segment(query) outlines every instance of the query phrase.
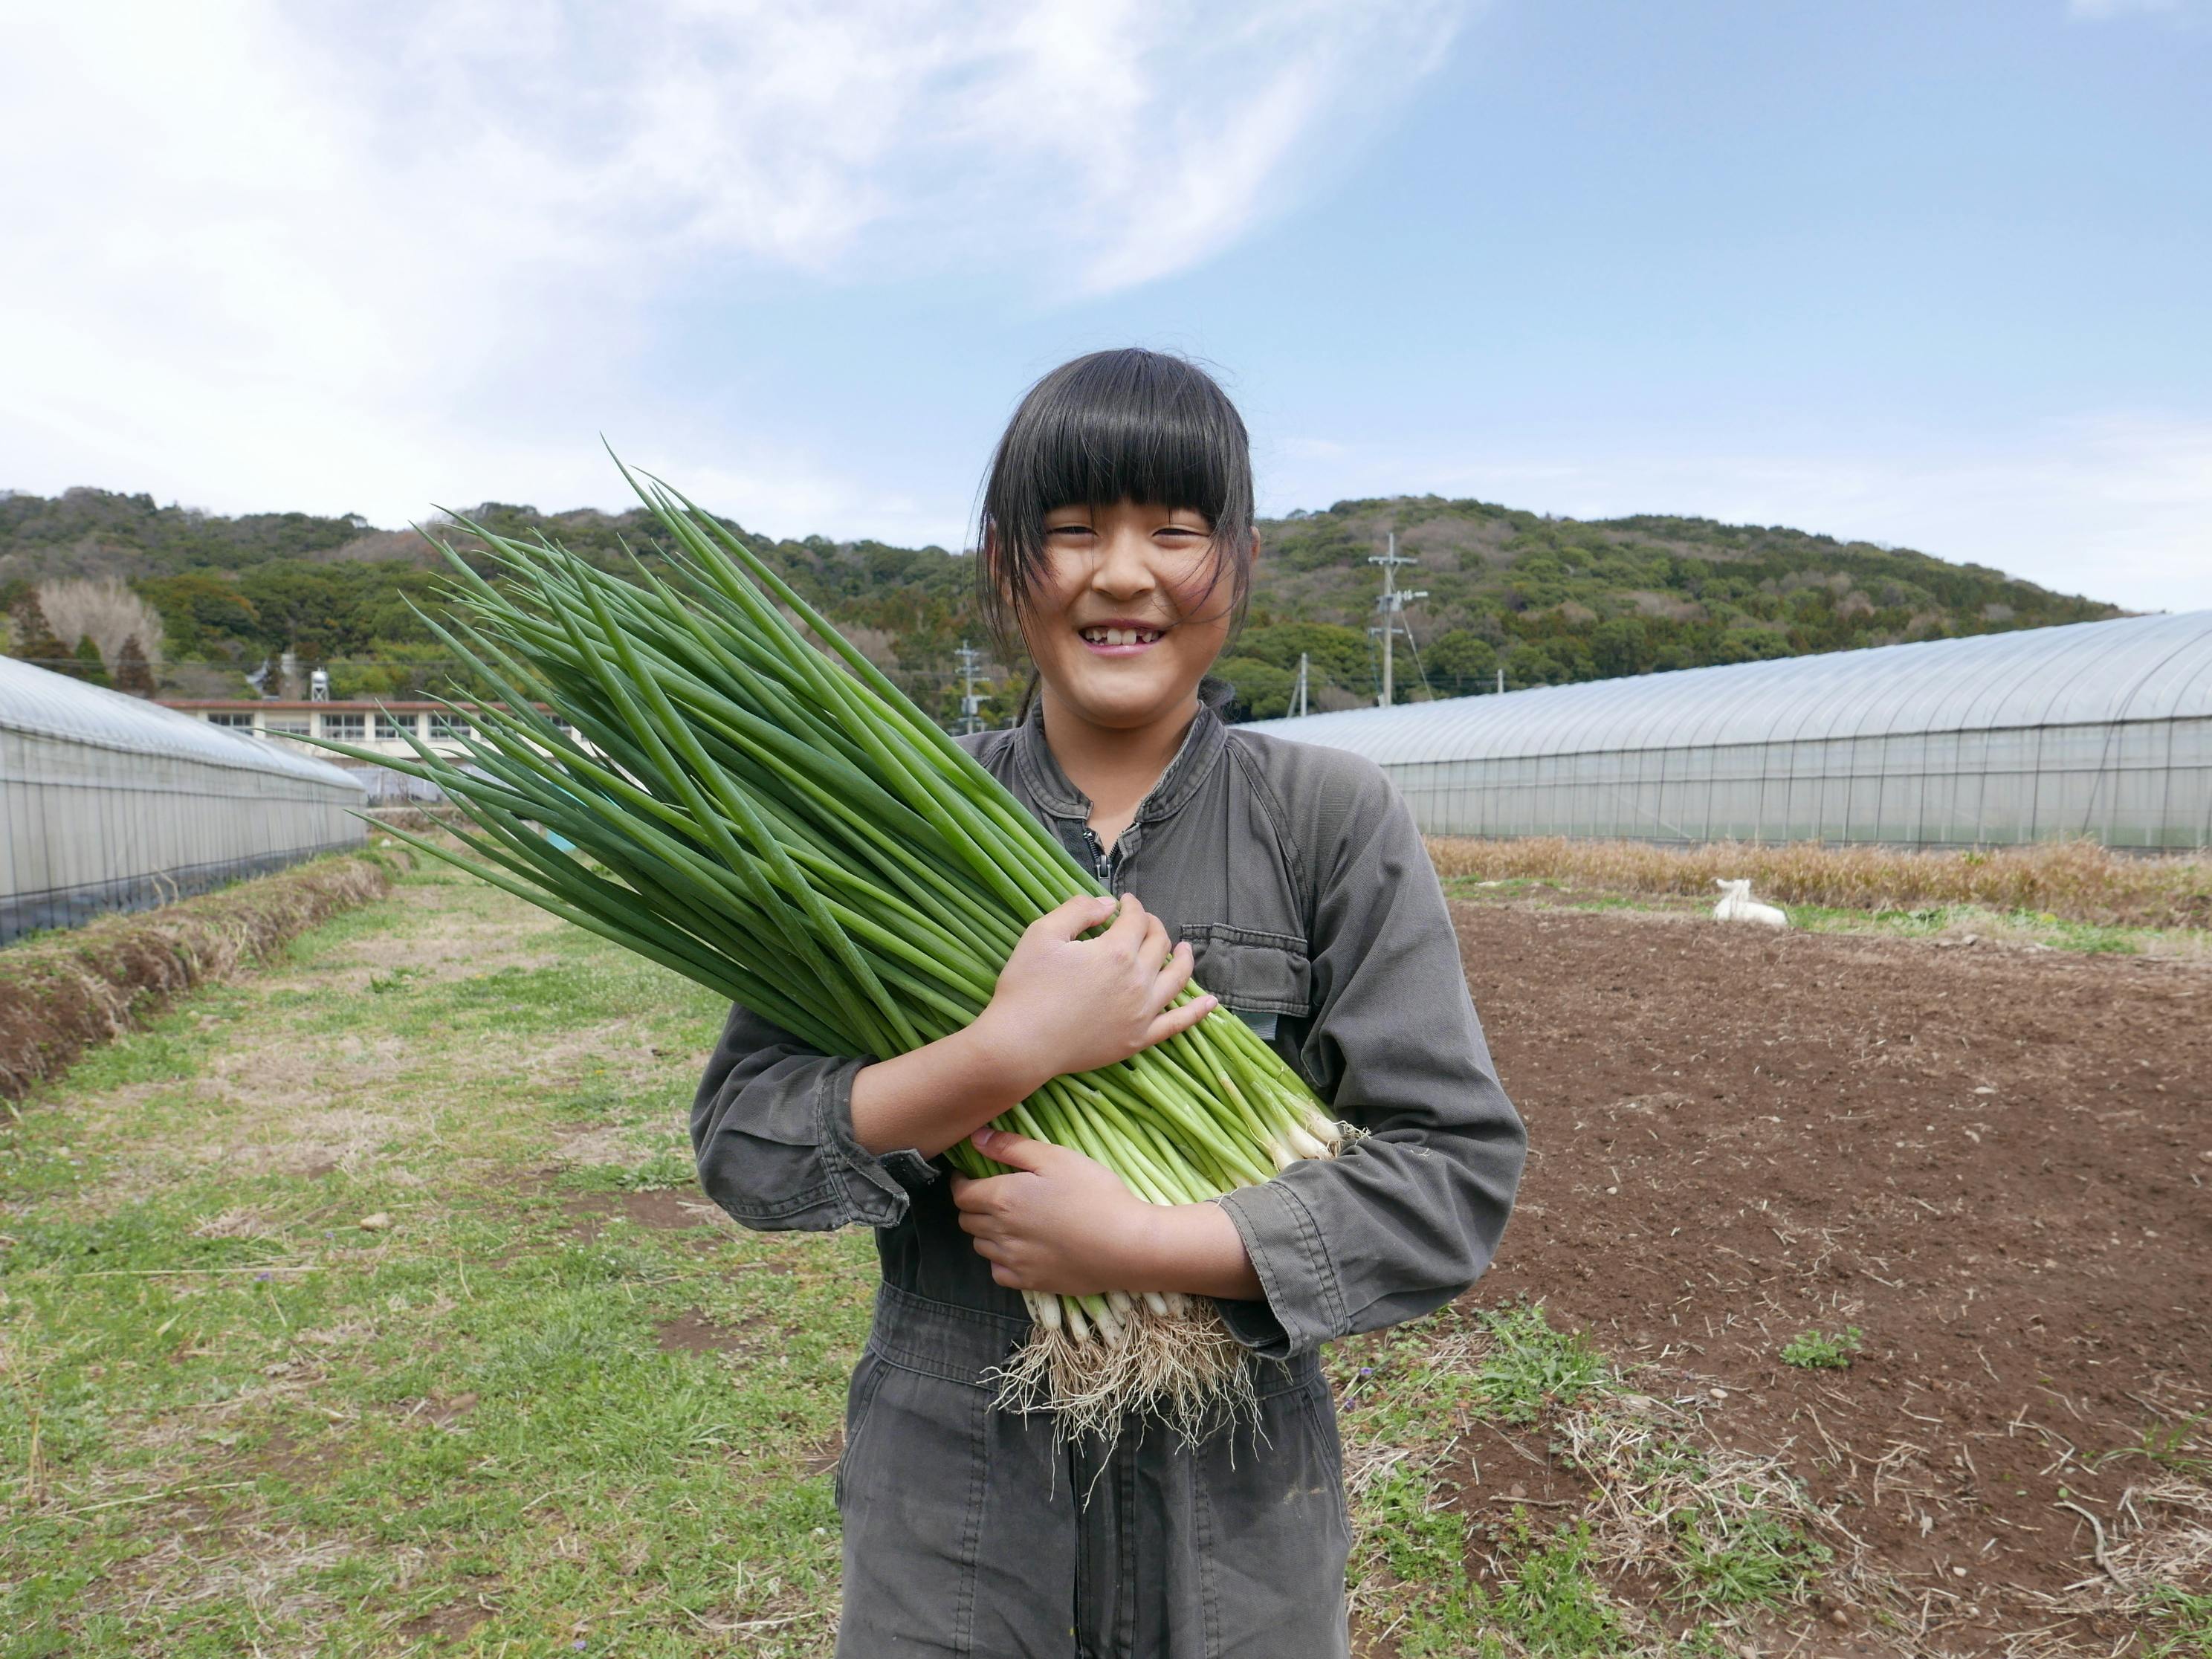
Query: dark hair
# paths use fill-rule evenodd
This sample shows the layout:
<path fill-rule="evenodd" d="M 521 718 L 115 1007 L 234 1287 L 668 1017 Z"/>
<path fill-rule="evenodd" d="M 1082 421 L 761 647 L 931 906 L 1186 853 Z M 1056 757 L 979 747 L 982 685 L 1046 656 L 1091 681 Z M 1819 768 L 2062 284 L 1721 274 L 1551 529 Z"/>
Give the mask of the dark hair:
<path fill-rule="evenodd" d="M 1052 510 L 1073 505 L 1106 506 L 1121 501 L 1199 511 L 1212 526 L 1212 586 L 1228 579 L 1231 612 L 1240 619 L 1249 592 L 1254 501 L 1248 432 L 1234 405 L 1211 375 L 1183 358 L 1138 347 L 1085 355 L 1049 372 L 1026 392 L 998 445 L 984 488 L 980 514 L 976 574 L 980 607 L 1010 661 L 1019 652 L 1018 612 L 1041 577 L 1048 557 L 1044 520 Z"/>

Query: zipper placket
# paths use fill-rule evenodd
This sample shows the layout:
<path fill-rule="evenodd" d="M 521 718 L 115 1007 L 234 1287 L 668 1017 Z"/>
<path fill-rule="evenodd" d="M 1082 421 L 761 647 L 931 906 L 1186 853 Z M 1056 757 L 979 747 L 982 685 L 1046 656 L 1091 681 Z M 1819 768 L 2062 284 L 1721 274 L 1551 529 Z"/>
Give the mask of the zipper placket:
<path fill-rule="evenodd" d="M 1115 893 L 1122 862 L 1121 855 L 1126 846 L 1126 831 L 1110 853 L 1104 848 L 1095 831 L 1087 823 L 1083 826 L 1083 834 L 1091 855 L 1094 876 L 1110 895 Z"/>

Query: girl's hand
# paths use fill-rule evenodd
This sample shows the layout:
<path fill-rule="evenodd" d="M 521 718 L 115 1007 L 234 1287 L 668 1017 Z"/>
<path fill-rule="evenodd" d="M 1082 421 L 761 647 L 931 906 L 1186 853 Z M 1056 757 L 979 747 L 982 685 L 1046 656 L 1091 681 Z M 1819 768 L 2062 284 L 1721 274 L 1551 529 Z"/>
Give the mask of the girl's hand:
<path fill-rule="evenodd" d="M 1009 1288 L 1077 1295 L 1140 1287 L 1127 1281 L 1143 1276 L 1135 1268 L 1156 1208 L 1133 1194 L 1114 1172 L 1077 1151 L 988 1128 L 970 1137 L 978 1150 L 1015 1172 L 980 1180 L 954 1175 L 951 1187 L 963 1229 L 974 1237 L 977 1252 L 991 1263 L 994 1281 Z"/>
<path fill-rule="evenodd" d="M 993 998 L 975 1024 L 998 1055 L 1034 1081 L 1030 1090 L 1054 1077 L 1112 1066 L 1194 1025 L 1217 1005 L 1217 998 L 1203 995 L 1178 1008 L 1168 1006 L 1190 979 L 1193 957 L 1188 942 L 1170 947 L 1164 927 L 1131 895 L 1122 896 L 1118 919 L 1098 938 L 1085 941 L 1077 937 L 1114 915 L 1115 900 L 1089 895 L 1069 900 L 1029 926 L 1000 974 Z"/>

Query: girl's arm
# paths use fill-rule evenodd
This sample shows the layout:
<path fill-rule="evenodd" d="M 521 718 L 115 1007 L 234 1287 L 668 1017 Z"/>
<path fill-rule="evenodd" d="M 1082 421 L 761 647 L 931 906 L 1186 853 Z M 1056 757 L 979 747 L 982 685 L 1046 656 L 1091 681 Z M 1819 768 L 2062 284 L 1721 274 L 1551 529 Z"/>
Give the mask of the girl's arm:
<path fill-rule="evenodd" d="M 823 1054 L 741 1006 L 734 1006 L 696 1095 L 690 1125 L 699 1175 L 706 1193 L 742 1224 L 758 1229 L 824 1230 L 857 1223 L 885 1227 L 902 1218 L 912 1191 L 936 1178 L 924 1159 L 963 1139 L 1058 1073 L 1111 1065 L 1194 1023 L 1214 1005 L 1208 997 L 1169 1011 L 1191 971 L 1188 946 L 1170 949 L 1164 927 L 1130 897 L 1113 926 L 1092 941 L 1076 938 L 1113 913 L 1111 899 L 1073 899 L 1031 926 L 1005 967 L 986 1012 L 968 1028 L 916 1051 L 881 1061 Z"/>
<path fill-rule="evenodd" d="M 1215 1005 L 1209 996 L 1170 1009 L 1190 976 L 1192 952 L 1187 943 L 1170 946 L 1164 926 L 1128 894 L 1111 927 L 1091 941 L 1078 937 L 1116 913 L 1111 898 L 1081 896 L 1066 902 L 1029 927 L 1001 970 L 991 1001 L 971 1025 L 921 1048 L 865 1066 L 853 1080 L 850 1110 L 854 1139 L 873 1153 L 906 1146 L 930 1157 L 960 1141 L 1057 1076 L 1111 1066 L 1192 1025 Z"/>
<path fill-rule="evenodd" d="M 1334 1159 L 1299 1163 L 1267 1182 L 1215 1200 L 1236 1224 L 1266 1298 L 1222 1306 L 1231 1332 L 1263 1354 L 1287 1358 L 1334 1338 L 1416 1318 L 1464 1291 L 1488 1266 L 1507 1222 L 1526 1154 L 1526 1130 L 1499 1083 L 1469 994 L 1451 915 L 1409 809 L 1376 766 L 1357 756 L 1307 747 L 1280 763 L 1310 769 L 1279 786 L 1284 799 L 1301 805 L 1304 849 L 1317 878 L 1310 938 L 1312 1006 L 1299 1042 L 1298 1065 L 1336 1115 L 1368 1132 Z"/>

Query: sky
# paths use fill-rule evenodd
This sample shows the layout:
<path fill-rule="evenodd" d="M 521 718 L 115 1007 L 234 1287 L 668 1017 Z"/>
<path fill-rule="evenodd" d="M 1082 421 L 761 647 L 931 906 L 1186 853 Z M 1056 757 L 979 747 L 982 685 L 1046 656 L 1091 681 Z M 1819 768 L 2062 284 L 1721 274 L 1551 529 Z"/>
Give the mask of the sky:
<path fill-rule="evenodd" d="M 1676 512 L 1908 545 L 2142 610 L 2212 608 L 2212 0 L 334 0 L 321 5 L 86 0 L 14 14 L 0 143 L 0 489 L 101 486 L 219 511 L 356 512 L 383 526 L 491 499 L 557 507 L 624 504 L 600 438 L 744 524 L 773 533 L 964 545 L 988 449 L 1027 384 L 1078 352 L 1130 342 L 1192 354 L 1220 374 L 1251 426 L 1265 510 L 1429 491 L 1574 517 Z"/>

